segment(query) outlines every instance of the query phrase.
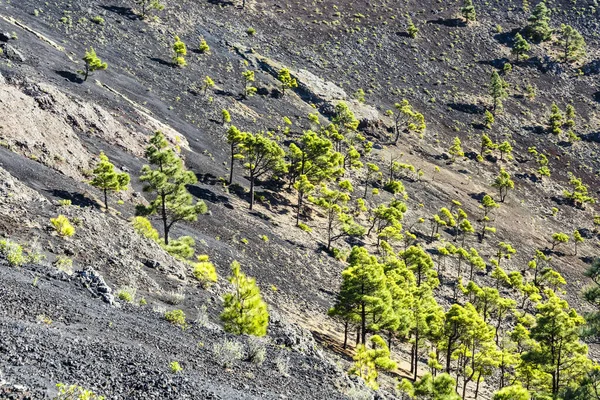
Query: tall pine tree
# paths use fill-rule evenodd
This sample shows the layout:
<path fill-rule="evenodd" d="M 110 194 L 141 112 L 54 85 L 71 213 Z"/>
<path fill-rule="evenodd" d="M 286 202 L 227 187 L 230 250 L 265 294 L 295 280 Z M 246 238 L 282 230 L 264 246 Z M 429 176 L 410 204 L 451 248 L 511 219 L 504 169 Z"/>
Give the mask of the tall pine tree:
<path fill-rule="evenodd" d="M 99 156 L 99 162 L 93 171 L 94 177 L 90 184 L 95 187 L 103 191 L 105 207 L 108 211 L 108 191 L 119 191 L 126 190 L 130 180 L 129 174 L 125 173 L 116 173 L 114 166 L 102 151 Z"/>

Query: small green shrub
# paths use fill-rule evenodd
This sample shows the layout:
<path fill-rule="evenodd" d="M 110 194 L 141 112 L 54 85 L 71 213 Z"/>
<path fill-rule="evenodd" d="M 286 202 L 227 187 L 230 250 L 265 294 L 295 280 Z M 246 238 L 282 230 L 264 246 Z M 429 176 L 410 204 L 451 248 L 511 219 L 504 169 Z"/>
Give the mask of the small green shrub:
<path fill-rule="evenodd" d="M 20 266 L 27 262 L 27 257 L 24 255 L 22 246 L 15 242 L 11 241 L 7 239 L 2 239 L 4 240 L 0 240 L 0 252 L 6 259 L 11 266 L 19 267 Z"/>
<path fill-rule="evenodd" d="M 204 38 L 200 38 L 199 51 L 204 54 L 210 54 L 210 48 L 209 46 Z"/>
<path fill-rule="evenodd" d="M 177 361 L 174 361 L 170 363 L 170 369 L 173 374 L 176 374 L 182 371 L 183 369 Z"/>
<path fill-rule="evenodd" d="M 69 207 L 72 205 L 72 201 L 68 199 L 62 199 L 58 201 L 58 204 L 62 207 L 68 208 Z"/>
<path fill-rule="evenodd" d="M 256 34 L 256 30 L 253 28 L 251 27 L 247 29 L 246 32 L 248 35 L 252 36 Z"/>
<path fill-rule="evenodd" d="M 165 312 L 164 316 L 167 321 L 175 325 L 181 326 L 181 327 L 185 326 L 185 322 L 186 318 L 185 314 L 182 310 L 178 309 L 176 309 L 171 311 Z"/>
<path fill-rule="evenodd" d="M 53 400 L 105 400 L 106 398 L 102 396 L 96 394 L 90 390 L 84 388 L 76 385 L 72 385 L 68 386 L 62 383 L 57 383 L 58 392 L 58 396 Z"/>
<path fill-rule="evenodd" d="M 269 240 L 268 236 L 266 235 L 262 235 L 261 238 L 264 242 L 268 242 Z"/>
<path fill-rule="evenodd" d="M 209 257 L 206 255 L 197 255 L 198 262 L 192 263 L 193 269 L 193 274 L 196 279 L 201 282 L 203 286 L 207 286 L 217 281 L 217 275 L 215 267 L 213 263 L 209 261 Z"/>
<path fill-rule="evenodd" d="M 132 303 L 134 301 L 136 290 L 135 288 L 127 287 L 123 287 L 117 292 L 117 296 L 119 299 L 128 303 Z"/>
<path fill-rule="evenodd" d="M 105 23 L 105 21 L 103 17 L 99 16 L 96 16 L 92 18 L 91 21 L 99 25 L 104 25 Z"/>
<path fill-rule="evenodd" d="M 312 232 L 312 228 L 311 228 L 307 225 L 303 223 L 299 223 L 298 226 L 300 229 L 304 231 L 309 233 Z"/>
<path fill-rule="evenodd" d="M 51 218 L 50 221 L 55 230 L 59 236 L 64 238 L 73 236 L 75 233 L 75 228 L 71 224 L 68 218 L 62 214 L 55 218 Z"/>
<path fill-rule="evenodd" d="M 133 218 L 132 222 L 135 232 L 141 236 L 152 240 L 158 243 L 159 235 L 157 230 L 153 228 L 151 223 L 146 217 L 137 216 Z"/>

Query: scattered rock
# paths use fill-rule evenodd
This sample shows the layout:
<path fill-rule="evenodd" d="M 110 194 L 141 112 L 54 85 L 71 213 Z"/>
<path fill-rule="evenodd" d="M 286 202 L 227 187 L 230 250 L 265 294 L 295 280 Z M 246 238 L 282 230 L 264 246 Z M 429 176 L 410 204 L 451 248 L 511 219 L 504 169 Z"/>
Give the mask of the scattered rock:
<path fill-rule="evenodd" d="M 26 61 L 26 59 L 24 55 L 18 50 L 13 46 L 6 43 L 3 47 L 4 54 L 5 54 L 7 58 L 13 61 L 22 63 Z"/>
<path fill-rule="evenodd" d="M 8 42 L 11 38 L 11 37 L 10 33 L 6 32 L 0 32 L 0 41 L 3 42 Z"/>
<path fill-rule="evenodd" d="M 111 305 L 115 305 L 114 296 L 112 293 L 112 289 L 107 285 L 103 277 L 97 273 L 94 269 L 89 267 L 87 268 L 76 272 L 80 279 L 83 284 L 95 295 L 102 298 L 103 300 Z"/>

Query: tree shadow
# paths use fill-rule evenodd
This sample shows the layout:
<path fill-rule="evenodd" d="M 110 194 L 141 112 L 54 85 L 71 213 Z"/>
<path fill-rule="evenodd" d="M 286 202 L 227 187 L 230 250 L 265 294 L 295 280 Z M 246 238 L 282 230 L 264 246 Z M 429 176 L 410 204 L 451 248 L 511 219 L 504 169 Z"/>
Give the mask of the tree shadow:
<path fill-rule="evenodd" d="M 445 19 L 443 18 L 439 18 L 435 20 L 428 20 L 427 22 L 428 24 L 432 24 L 441 25 L 449 27 L 459 27 L 459 26 L 463 27 L 467 26 L 466 22 L 464 20 L 457 18 L 449 18 Z"/>
<path fill-rule="evenodd" d="M 518 173 L 514 175 L 516 176 L 515 177 L 522 180 L 527 180 L 533 183 L 536 183 L 540 181 L 540 180 L 535 174 L 527 173 Z"/>
<path fill-rule="evenodd" d="M 515 28 L 510 31 L 501 33 L 499 33 L 493 36 L 495 40 L 502 44 L 506 46 L 511 46 L 514 42 L 514 36 L 522 30 L 519 28 Z"/>
<path fill-rule="evenodd" d="M 53 197 L 62 198 L 60 199 L 70 200 L 73 205 L 81 207 L 91 207 L 99 209 L 101 208 L 99 204 L 95 201 L 78 192 L 71 192 L 64 190 L 56 189 L 51 190 L 47 190 Z"/>
<path fill-rule="evenodd" d="M 207 2 L 210 4 L 222 6 L 233 6 L 235 5 L 234 2 L 233 2 L 229 0 L 208 0 Z"/>
<path fill-rule="evenodd" d="M 541 135 L 547 133 L 543 126 L 537 125 L 535 126 L 525 126 L 522 128 L 526 131 Z"/>
<path fill-rule="evenodd" d="M 472 104 L 462 103 L 448 103 L 447 106 L 457 111 L 469 114 L 475 114 L 480 115 L 485 113 L 485 107 L 480 106 Z"/>
<path fill-rule="evenodd" d="M 592 142 L 600 143 L 600 132 L 593 132 L 595 133 L 590 133 L 581 135 L 580 138 L 583 140 L 581 141 Z"/>
<path fill-rule="evenodd" d="M 202 174 L 198 173 L 196 174 L 195 174 L 198 181 L 204 184 L 210 185 L 213 186 L 219 183 L 219 179 L 214 175 L 209 173 Z"/>
<path fill-rule="evenodd" d="M 406 38 L 410 38 L 410 36 L 407 32 L 403 31 L 399 32 L 396 32 L 396 35 L 400 37 Z"/>
<path fill-rule="evenodd" d="M 508 58 L 504 57 L 500 58 L 499 58 L 491 60 L 480 60 L 476 62 L 479 64 L 484 65 L 488 65 L 498 69 L 500 69 L 504 67 L 504 65 L 510 61 Z"/>
<path fill-rule="evenodd" d="M 128 7 L 112 6 L 102 6 L 100 7 L 106 10 L 117 14 L 123 17 L 132 20 L 136 20 L 141 18 L 138 15 L 133 12 L 132 8 Z"/>
<path fill-rule="evenodd" d="M 190 193 L 197 198 L 207 201 L 214 204 L 221 204 L 230 209 L 234 208 L 232 204 L 230 204 L 229 198 L 225 196 L 216 194 L 212 191 L 208 189 L 197 187 L 199 186 L 188 186 L 187 188 Z"/>
<path fill-rule="evenodd" d="M 593 100 L 596 102 L 600 103 L 600 91 L 598 91 L 593 94 Z"/>
<path fill-rule="evenodd" d="M 60 76 L 73 83 L 77 83 L 80 84 L 84 82 L 84 80 L 77 74 L 70 71 L 55 71 L 56 74 Z"/>
<path fill-rule="evenodd" d="M 581 69 L 584 73 L 584 74 L 588 76 L 592 75 L 596 75 L 600 74 L 600 59 L 598 59 L 590 62 L 582 67 Z"/>
<path fill-rule="evenodd" d="M 487 193 L 485 192 L 481 192 L 477 193 L 469 193 L 469 197 L 470 197 L 475 200 L 479 202 L 481 202 L 484 197 Z"/>
<path fill-rule="evenodd" d="M 164 66 L 168 66 L 172 68 L 174 67 L 173 63 L 169 61 L 169 62 L 164 60 L 160 58 L 154 57 L 149 57 L 148 55 L 148 59 L 149 59 Z"/>

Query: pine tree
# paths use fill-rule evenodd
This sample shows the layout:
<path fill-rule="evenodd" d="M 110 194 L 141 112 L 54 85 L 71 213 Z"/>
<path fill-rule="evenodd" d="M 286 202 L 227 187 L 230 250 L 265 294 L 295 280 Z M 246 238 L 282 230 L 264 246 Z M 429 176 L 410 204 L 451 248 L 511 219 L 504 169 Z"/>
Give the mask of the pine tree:
<path fill-rule="evenodd" d="M 298 86 L 297 80 L 291 76 L 290 71 L 286 68 L 282 68 L 278 73 L 278 80 L 280 81 L 283 95 L 285 95 L 285 91 L 286 89 L 290 89 L 297 88 Z"/>
<path fill-rule="evenodd" d="M 244 334 L 255 336 L 262 336 L 266 335 L 268 324 L 269 316 L 266 303 L 263 300 L 258 287 L 254 278 L 249 278 L 240 271 L 240 264 L 235 260 L 231 265 L 232 274 L 229 278 L 229 282 L 233 285 L 234 291 L 224 295 L 224 309 L 221 315 L 221 319 L 224 323 L 224 329 L 228 332 L 239 335 Z"/>
<path fill-rule="evenodd" d="M 306 175 L 301 175 L 298 181 L 294 185 L 294 187 L 298 193 L 298 197 L 296 217 L 296 226 L 300 225 L 299 224 L 299 220 L 302 209 L 303 201 L 305 196 L 310 194 L 314 189 L 316 187 L 309 181 Z"/>
<path fill-rule="evenodd" d="M 229 185 L 233 184 L 232 183 L 234 171 L 234 163 L 236 158 L 243 158 L 239 151 L 239 147 L 244 141 L 248 133 L 240 131 L 238 128 L 232 125 L 228 130 L 227 135 L 227 141 L 230 145 L 231 153 L 230 162 L 230 166 Z"/>
<path fill-rule="evenodd" d="M 529 391 L 525 388 L 519 384 L 516 384 L 511 386 L 505 387 L 500 390 L 494 394 L 492 400 L 530 400 L 531 398 Z"/>
<path fill-rule="evenodd" d="M 175 41 L 172 47 L 174 54 L 172 58 L 174 64 L 180 67 L 185 67 L 187 64 L 185 57 L 187 54 L 187 49 L 185 43 L 176 35 L 174 38 Z"/>
<path fill-rule="evenodd" d="M 461 9 L 461 13 L 463 17 L 467 23 L 476 21 L 476 13 L 474 5 L 472 0 L 464 0 L 463 5 Z"/>
<path fill-rule="evenodd" d="M 97 55 L 94 49 L 91 46 L 90 49 L 86 51 L 85 56 L 82 58 L 85 63 L 84 81 L 86 81 L 90 73 L 99 70 L 106 70 L 108 66 L 107 63 L 101 61 L 101 60 Z"/>
<path fill-rule="evenodd" d="M 386 113 L 394 119 L 395 138 L 393 143 L 396 145 L 402 132 L 413 133 L 411 132 L 420 133 L 425 132 L 426 126 L 424 115 L 414 110 L 412 106 L 405 98 L 401 102 L 395 104 L 396 113 L 390 110 Z"/>
<path fill-rule="evenodd" d="M 490 82 L 489 88 L 489 92 L 493 100 L 493 112 L 495 113 L 497 110 L 502 109 L 502 102 L 508 95 L 506 90 L 507 84 L 500 76 L 497 71 L 493 71 Z"/>
<path fill-rule="evenodd" d="M 145 19 L 148 15 L 148 12 L 153 10 L 160 11 L 164 9 L 164 5 L 159 2 L 161 1 L 157 0 L 134 0 L 136 4 L 140 5 L 142 8 L 141 18 Z"/>
<path fill-rule="evenodd" d="M 482 230 L 480 235 L 481 241 L 483 241 L 487 232 L 495 233 L 496 229 L 487 225 L 491 221 L 490 214 L 495 208 L 499 208 L 499 205 L 495 202 L 491 196 L 486 195 L 482 198 L 480 208 L 484 209 L 484 215 L 480 221 L 482 224 Z"/>
<path fill-rule="evenodd" d="M 354 191 L 350 181 L 345 180 L 340 182 L 337 189 L 330 189 L 322 183 L 316 196 L 310 196 L 308 200 L 324 211 L 326 216 L 327 242 L 327 251 L 331 251 L 331 246 L 333 242 L 345 236 L 363 236 L 366 230 L 361 226 L 355 222 L 351 215 L 348 214 L 349 209 L 347 205 L 351 198 L 350 193 Z M 339 232 L 335 232 L 339 227 Z"/>
<path fill-rule="evenodd" d="M 365 182 L 365 189 L 363 197 L 365 199 L 367 198 L 368 190 L 370 182 L 372 179 L 378 177 L 380 180 L 382 177 L 379 166 L 375 164 L 371 163 L 367 163 L 366 165 Z"/>
<path fill-rule="evenodd" d="M 505 141 L 498 145 L 498 149 L 500 153 L 500 160 L 504 160 L 503 159 L 505 153 L 507 155 L 507 159 L 510 160 L 512 159 L 511 152 L 512 154 L 512 146 L 509 141 Z"/>
<path fill-rule="evenodd" d="M 418 380 L 413 383 L 406 379 L 403 379 L 397 388 L 407 394 L 411 399 L 422 400 L 459 400 L 462 398 L 455 392 L 456 380 L 446 373 L 441 374 L 434 377 L 431 373 L 427 373 Z"/>
<path fill-rule="evenodd" d="M 368 349 L 364 343 L 358 346 L 356 354 L 354 358 L 355 363 L 349 371 L 350 374 L 359 376 L 364 380 L 366 384 L 374 390 L 378 389 L 377 379 L 378 375 L 378 369 L 391 370 L 395 369 L 397 365 L 390 357 L 390 352 L 384 340 L 379 335 L 375 335 L 370 338 L 371 345 Z"/>
<path fill-rule="evenodd" d="M 562 128 L 564 121 L 563 116 L 558 106 L 554 102 L 551 107 L 551 113 L 549 119 L 549 131 L 558 136 L 562 133 Z"/>
<path fill-rule="evenodd" d="M 514 189 L 514 182 L 511 178 L 510 174 L 503 168 L 502 168 L 491 186 L 497 188 L 499 192 L 500 202 L 504 202 L 509 190 Z"/>
<path fill-rule="evenodd" d="M 186 170 L 182 160 L 168 142 L 161 132 L 157 131 L 150 141 L 150 145 L 146 148 L 145 156 L 151 164 L 143 166 L 140 181 L 145 183 L 144 191 L 154 193 L 158 196 L 147 207 L 142 205 L 137 207 L 136 214 L 144 216 L 158 214 L 163 222 L 164 238 L 165 245 L 169 245 L 169 233 L 172 226 L 176 223 L 182 221 L 196 221 L 199 214 L 207 213 L 206 204 L 202 201 L 193 202 L 193 198 L 185 186 L 196 183 L 197 179 L 194 173 Z"/>
<path fill-rule="evenodd" d="M 494 124 L 495 120 L 494 114 L 489 111 L 490 110 L 485 110 L 485 119 L 484 123 L 486 128 L 488 129 L 492 129 L 492 125 Z"/>
<path fill-rule="evenodd" d="M 255 82 L 255 72 L 251 70 L 247 70 L 242 72 L 242 76 L 244 84 L 244 89 L 243 94 L 244 98 L 247 98 L 252 96 L 256 93 L 257 89 L 253 85 L 254 80 Z"/>
<path fill-rule="evenodd" d="M 565 111 L 565 119 L 564 126 L 567 128 L 571 129 L 575 127 L 576 110 L 572 104 L 568 104 Z"/>
<path fill-rule="evenodd" d="M 127 190 L 127 187 L 130 181 L 130 176 L 126 173 L 115 173 L 114 166 L 102 151 L 99 156 L 99 162 L 93 171 L 94 177 L 90 184 L 95 187 L 103 191 L 104 195 L 104 201 L 106 210 L 108 210 L 108 191 L 118 191 Z"/>
<path fill-rule="evenodd" d="M 551 290 L 547 290 L 546 294 L 548 298 L 546 302 L 538 305 L 535 324 L 531 329 L 531 337 L 539 344 L 523 355 L 524 362 L 535 367 L 551 376 L 551 394 L 555 399 L 563 387 L 575 384 L 583 378 L 585 373 L 590 368 L 590 362 L 587 358 L 587 346 L 579 341 L 579 330 L 584 325 L 585 321 L 574 309 L 570 308 L 567 302 L 561 299 Z"/>
<path fill-rule="evenodd" d="M 557 232 L 552 234 L 551 241 L 552 248 L 551 249 L 553 252 L 557 245 L 564 243 L 568 243 L 569 239 L 569 235 L 561 232 Z"/>
<path fill-rule="evenodd" d="M 250 210 L 253 210 L 254 200 L 254 192 L 256 180 L 269 173 L 285 173 L 286 167 L 284 160 L 285 153 L 276 141 L 271 139 L 260 132 L 256 134 L 246 133 L 240 146 L 241 153 L 244 157 L 244 167 L 248 170 L 250 177 Z"/>
<path fill-rule="evenodd" d="M 354 305 L 360 322 L 359 333 L 360 340 L 356 341 L 366 345 L 366 337 L 369 326 L 369 319 L 374 314 L 382 311 L 380 307 L 389 307 L 391 304 L 382 304 L 381 299 L 390 298 L 391 295 L 386 284 L 386 277 L 382 266 L 375 257 L 369 254 L 365 248 L 356 246 L 352 250 L 348 258 L 348 266 L 342 273 L 342 284 L 341 288 L 349 292 L 349 297 Z"/>
<path fill-rule="evenodd" d="M 531 47 L 529 43 L 523 37 L 520 33 L 517 33 L 514 39 L 514 43 L 512 49 L 512 54 L 516 56 L 516 60 L 518 63 L 521 57 L 527 57 L 527 53 L 530 51 Z"/>
<path fill-rule="evenodd" d="M 497 144 L 494 143 L 490 137 L 485 134 L 482 134 L 481 140 L 481 144 L 480 155 L 482 159 L 484 155 L 486 155 L 490 154 L 493 150 L 497 148 Z M 492 117 L 493 119 L 493 115 L 486 110 L 486 113 L 489 113 Z"/>
<path fill-rule="evenodd" d="M 451 158 L 451 162 L 455 162 L 457 156 L 458 157 L 462 157 L 464 156 L 464 152 L 461 146 L 461 142 L 459 138 L 455 136 L 453 144 L 448 150 L 448 153 L 452 156 Z"/>
<path fill-rule="evenodd" d="M 417 37 L 419 30 L 415 25 L 412 20 L 410 16 L 408 16 L 407 19 L 406 23 L 407 25 L 407 34 L 413 39 Z"/>
<path fill-rule="evenodd" d="M 546 6 L 545 2 L 542 1 L 536 5 L 531 16 L 528 18 L 529 24 L 525 30 L 531 39 L 537 42 L 547 41 L 551 39 L 552 31 L 549 25 L 550 19 L 550 10 Z"/>
<path fill-rule="evenodd" d="M 575 29 L 569 25 L 561 24 L 559 43 L 563 50 L 563 61 L 566 62 L 577 61 L 584 57 L 586 53 L 586 44 L 582 35 Z"/>
<path fill-rule="evenodd" d="M 204 38 L 200 38 L 199 48 L 198 48 L 200 53 L 206 54 L 210 54 L 210 48 L 207 42 Z"/>
<path fill-rule="evenodd" d="M 227 109 L 223 109 L 221 113 L 222 117 L 222 123 L 223 125 L 227 124 L 231 122 L 231 116 L 228 110 Z"/>

